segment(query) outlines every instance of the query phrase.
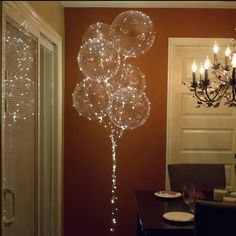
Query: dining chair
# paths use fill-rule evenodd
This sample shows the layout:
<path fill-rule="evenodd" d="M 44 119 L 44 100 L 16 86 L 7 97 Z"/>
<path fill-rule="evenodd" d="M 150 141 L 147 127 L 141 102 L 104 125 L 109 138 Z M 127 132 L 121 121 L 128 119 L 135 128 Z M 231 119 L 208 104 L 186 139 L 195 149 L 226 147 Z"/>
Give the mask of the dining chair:
<path fill-rule="evenodd" d="M 235 236 L 236 234 L 236 204 L 224 203 L 220 202 L 216 202 L 197 200 L 196 203 L 195 207 L 194 226 L 194 236 Z"/>
<path fill-rule="evenodd" d="M 182 163 L 180 164 L 169 164 L 168 167 L 168 172 L 171 190 L 180 191 L 184 190 L 183 189 L 184 185 L 188 185 L 190 184 L 195 185 L 195 188 L 204 191 L 213 191 L 214 188 L 225 188 L 226 185 L 225 168 L 224 164 L 219 164 L 197 163 Z"/>

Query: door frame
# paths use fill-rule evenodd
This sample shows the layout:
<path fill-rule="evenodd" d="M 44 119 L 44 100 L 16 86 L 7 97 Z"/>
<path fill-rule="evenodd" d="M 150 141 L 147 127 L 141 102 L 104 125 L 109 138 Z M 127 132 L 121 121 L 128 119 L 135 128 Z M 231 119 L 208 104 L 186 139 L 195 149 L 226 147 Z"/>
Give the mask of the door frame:
<path fill-rule="evenodd" d="M 8 16 L 18 23 L 23 24 L 25 20 L 31 26 L 27 30 L 38 38 L 38 49 L 40 49 L 40 38 L 45 37 L 53 43 L 55 50 L 55 62 L 56 66 L 55 71 L 55 78 L 57 78 L 53 83 L 53 92 L 54 90 L 53 98 L 54 102 L 53 117 L 54 117 L 53 124 L 53 151 L 54 155 L 53 158 L 54 164 L 53 181 L 54 190 L 56 198 L 55 201 L 56 216 L 53 223 L 53 229 L 55 236 L 62 236 L 62 210 L 63 172 L 62 160 L 63 160 L 63 95 L 63 89 L 64 83 L 62 73 L 62 37 L 42 19 L 26 1 L 2 1 L 2 24 L 3 26 L 7 16 Z M 5 69 L 4 58 L 4 51 L 3 49 L 1 58 L 2 62 L 1 68 L 2 70 L 2 79 L 1 83 L 3 83 L 5 75 L 4 74 Z M 40 126 L 38 126 L 38 147 L 37 154 L 40 158 Z M 1 152 L 1 173 L 4 173 L 4 157 Z M 37 188 L 39 191 L 40 185 L 39 171 L 40 166 L 39 157 L 38 159 L 38 177 Z M 40 199 L 38 196 L 37 206 L 38 204 L 38 226 L 40 218 L 39 216 L 40 212 Z M 4 100 L 2 97 L 5 94 L 1 94 L 1 105 L 2 103 L 1 112 L 4 112 Z M 4 139 L 3 134 L 1 129 L 1 141 Z M 38 84 L 38 94 L 40 94 L 40 84 Z M 40 60 L 38 52 L 38 60 L 37 64 L 39 65 Z M 38 235 L 40 235 L 40 227 L 38 227 Z M 40 97 L 38 103 L 38 109 L 40 106 Z M 1 230 L 2 232 L 3 222 L 1 222 Z M 3 36 L 1 42 L 4 46 Z M 39 69 L 37 77 L 40 78 Z M 38 119 L 40 125 L 40 113 Z M 1 184 L 2 184 L 3 179 L 1 175 Z M 3 192 L 3 185 L 1 185 L 1 189 Z M 38 192 L 39 196 L 40 192 Z M 2 148 L 2 141 L 1 146 Z M 2 205 L 2 198 L 1 203 Z"/>
<path fill-rule="evenodd" d="M 2 32 L 2 0 L 0 3 L 0 52 L 1 56 L 0 61 L 0 71 L 1 77 L 0 81 L 2 85 L 3 72 L 2 67 L 2 59 L 3 55 L 2 50 L 2 39 L 3 41 Z M 2 199 L 3 193 L 2 182 L 3 180 L 2 175 L 1 173 L 0 175 L 0 187 L 1 191 L 0 198 L 0 209 L 2 209 Z M 2 117 L 2 110 L 3 104 L 2 93 L 2 89 L 0 89 L 1 105 L 0 113 L 0 117 Z M 0 137 L 1 145 L 2 143 L 2 122 L 0 122 Z M 2 161 L 2 160 L 0 160 L 0 168 L 2 174 Z M 2 217 L 0 217 L 0 223 L 2 229 Z M 1 156 L 2 158 L 2 145 L 0 146 Z M 2 235 L 2 231 L 0 228 L 0 235 Z"/>

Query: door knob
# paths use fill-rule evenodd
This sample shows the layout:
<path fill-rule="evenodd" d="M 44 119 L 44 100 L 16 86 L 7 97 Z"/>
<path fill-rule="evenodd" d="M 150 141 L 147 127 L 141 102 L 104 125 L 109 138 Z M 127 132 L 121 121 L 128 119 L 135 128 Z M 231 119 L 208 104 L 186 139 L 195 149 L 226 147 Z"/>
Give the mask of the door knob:
<path fill-rule="evenodd" d="M 4 191 L 3 195 L 4 201 L 5 201 L 8 195 L 11 197 L 12 207 L 11 217 L 9 218 L 5 215 L 6 213 L 6 211 L 4 211 L 3 222 L 4 226 L 7 227 L 11 225 L 12 225 L 15 220 L 15 195 L 13 191 L 14 190 L 8 189 L 10 188 L 5 188 Z"/>

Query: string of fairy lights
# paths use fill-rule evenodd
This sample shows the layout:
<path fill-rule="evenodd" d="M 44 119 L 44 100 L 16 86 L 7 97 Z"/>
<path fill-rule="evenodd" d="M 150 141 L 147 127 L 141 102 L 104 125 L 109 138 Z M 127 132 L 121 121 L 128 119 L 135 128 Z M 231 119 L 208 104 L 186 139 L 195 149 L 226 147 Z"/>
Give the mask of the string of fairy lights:
<path fill-rule="evenodd" d="M 116 17 L 110 26 L 106 23 L 98 22 L 89 26 L 83 35 L 82 40 L 82 44 L 78 53 L 77 60 L 80 70 L 84 74 L 84 79 L 77 84 L 72 95 L 73 105 L 79 115 L 91 120 L 98 120 L 108 132 L 109 137 L 111 141 L 112 159 L 112 174 L 111 201 L 111 212 L 112 218 L 111 220 L 110 233 L 116 233 L 118 208 L 117 183 L 117 159 L 116 155 L 117 141 L 122 135 L 125 130 L 134 129 L 144 124 L 150 113 L 150 103 L 145 92 L 146 86 L 146 81 L 145 76 L 141 69 L 131 64 L 126 63 L 127 58 L 135 58 L 142 55 L 152 47 L 155 39 L 155 35 L 153 23 L 149 16 L 139 11 L 130 10 L 123 12 Z"/>
<path fill-rule="evenodd" d="M 19 27 L 19 29 L 17 29 L 8 23 L 6 24 L 5 35 L 4 41 L 6 50 L 6 65 L 10 65 L 6 68 L 6 72 L 3 85 L 5 89 L 5 93 L 7 104 L 7 110 L 8 118 L 12 120 L 8 124 L 9 127 L 21 120 L 25 120 L 30 117 L 34 115 L 35 111 L 34 103 L 35 101 L 35 82 L 34 78 L 35 68 L 34 61 L 35 63 L 35 43 L 29 35 L 30 26 L 27 22 L 23 22 Z"/>

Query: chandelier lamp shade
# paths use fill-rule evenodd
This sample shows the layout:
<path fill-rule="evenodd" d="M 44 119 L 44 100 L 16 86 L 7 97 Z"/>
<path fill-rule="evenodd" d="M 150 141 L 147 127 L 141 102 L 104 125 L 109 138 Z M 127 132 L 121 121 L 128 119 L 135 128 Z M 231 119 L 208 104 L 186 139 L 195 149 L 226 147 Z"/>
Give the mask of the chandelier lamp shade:
<path fill-rule="evenodd" d="M 194 59 L 192 66 L 192 80 L 191 84 L 190 91 L 193 92 L 195 98 L 197 99 L 198 107 L 202 106 L 213 107 L 218 107 L 223 99 L 226 100 L 224 104 L 230 107 L 236 107 L 236 52 L 236 39 L 233 39 L 230 46 L 228 46 L 225 50 L 224 62 L 219 62 L 218 54 L 219 48 L 216 41 L 213 47 L 214 56 L 212 63 L 207 55 L 206 59 L 203 64 L 200 64 L 198 74 L 198 66 Z M 197 78 L 199 74 L 199 79 Z"/>

